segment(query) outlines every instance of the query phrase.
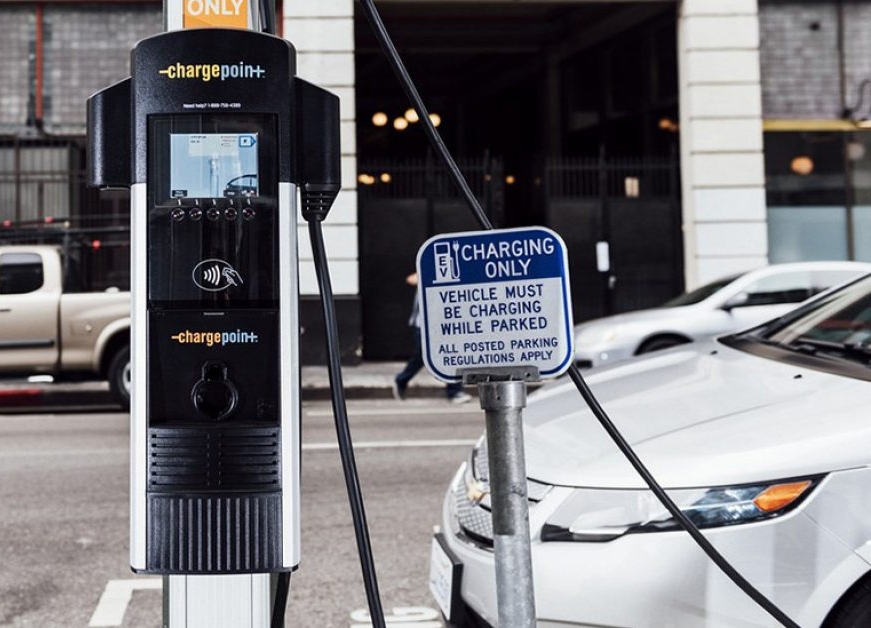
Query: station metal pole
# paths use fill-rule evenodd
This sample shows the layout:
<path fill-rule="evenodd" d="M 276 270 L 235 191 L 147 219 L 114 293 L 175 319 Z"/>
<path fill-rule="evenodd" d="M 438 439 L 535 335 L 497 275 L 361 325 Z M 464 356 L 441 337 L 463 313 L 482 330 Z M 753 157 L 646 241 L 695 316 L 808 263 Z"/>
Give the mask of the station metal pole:
<path fill-rule="evenodd" d="M 230 575 L 172 575 L 164 578 L 163 597 L 163 628 L 269 628 L 271 617 L 274 578 L 272 574 L 257 573 Z M 164 0 L 164 26 L 167 31 L 184 30 L 184 0 Z M 259 30 L 260 15 L 258 1 L 250 0 L 242 5 L 247 9 L 246 27 L 251 30 Z"/>
<path fill-rule="evenodd" d="M 522 410 L 526 405 L 527 381 L 501 379 L 482 381 L 477 381 L 481 407 L 485 412 L 490 480 L 491 509 L 494 538 L 498 616 L 498 625 L 502 628 L 533 628 L 536 620 L 532 567 L 527 484 L 522 425 Z"/>

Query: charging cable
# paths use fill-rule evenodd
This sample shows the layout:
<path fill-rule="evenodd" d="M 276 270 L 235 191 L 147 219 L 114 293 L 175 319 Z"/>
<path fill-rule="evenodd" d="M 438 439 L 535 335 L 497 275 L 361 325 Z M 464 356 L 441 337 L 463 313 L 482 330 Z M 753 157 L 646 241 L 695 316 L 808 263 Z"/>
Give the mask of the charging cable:
<path fill-rule="evenodd" d="M 788 628 L 801 628 L 796 623 L 741 575 L 719 552 L 670 498 L 635 453 L 617 429 L 589 388 L 576 365 L 572 364 L 568 372 L 584 400 L 602 426 L 650 489 L 683 529 L 689 534 L 716 565 L 743 591 L 781 624 Z M 436 152 L 445 164 L 453 181 L 466 201 L 479 224 L 486 229 L 494 229 L 429 117 L 427 110 L 390 37 L 372 0 L 359 1 L 381 48 L 416 112 L 427 136 Z"/>
<path fill-rule="evenodd" d="M 290 572 L 280 572 L 278 576 L 270 626 L 270 628 L 284 628 L 284 622 L 287 602 L 289 594 L 291 576 Z"/>
<path fill-rule="evenodd" d="M 346 487 L 350 503 L 371 621 L 375 628 L 385 628 L 385 621 L 379 595 L 377 580 L 360 484 L 356 466 L 352 440 L 350 432 L 341 371 L 337 321 L 321 223 L 326 214 L 326 210 L 313 209 L 320 204 L 307 202 L 304 197 L 302 204 L 303 217 L 307 221 L 324 316 L 328 357 L 328 369 L 334 418 Z M 303 188 L 303 197 L 308 192 Z"/>
<path fill-rule="evenodd" d="M 337 191 L 337 186 L 303 185 L 301 191 L 303 216 L 308 224 L 325 323 L 329 376 L 332 403 L 340 455 L 348 494 L 371 620 L 374 628 L 386 628 L 384 616 L 381 605 L 374 562 L 351 438 L 341 373 L 338 328 L 321 223 L 326 216 Z M 290 573 L 280 573 L 277 581 L 270 628 L 284 628 L 284 621 L 290 586 Z M 276 28 L 274 0 L 259 0 L 261 31 L 275 35 Z"/>

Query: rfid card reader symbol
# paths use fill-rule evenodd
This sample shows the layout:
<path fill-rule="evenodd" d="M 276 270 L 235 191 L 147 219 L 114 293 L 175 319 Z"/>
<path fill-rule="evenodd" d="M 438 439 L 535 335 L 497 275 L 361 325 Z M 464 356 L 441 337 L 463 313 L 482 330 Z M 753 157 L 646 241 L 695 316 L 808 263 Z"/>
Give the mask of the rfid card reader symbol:
<path fill-rule="evenodd" d="M 215 258 L 205 260 L 196 265 L 192 273 L 192 280 L 199 288 L 206 291 L 215 292 L 225 290 L 231 286 L 236 287 L 244 283 L 239 273 L 232 265 L 225 261 L 220 259 Z"/>

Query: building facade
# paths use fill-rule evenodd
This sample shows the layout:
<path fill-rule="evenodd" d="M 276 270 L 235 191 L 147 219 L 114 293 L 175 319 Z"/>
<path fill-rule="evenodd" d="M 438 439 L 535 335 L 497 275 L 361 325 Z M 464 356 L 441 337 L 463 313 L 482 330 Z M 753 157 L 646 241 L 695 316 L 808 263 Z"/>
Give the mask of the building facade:
<path fill-rule="evenodd" d="M 575 284 L 578 319 L 640 306 L 722 276 L 773 262 L 806 259 L 871 259 L 871 156 L 867 156 L 864 126 L 871 110 L 871 3 L 842 0 L 656 0 L 619 3 L 575 2 L 453 3 L 450 12 L 434 0 L 386 1 L 378 3 L 406 37 L 399 42 L 419 62 L 510 64 L 509 72 L 479 70 L 480 101 L 495 93 L 495 109 L 461 108 L 455 101 L 471 102 L 474 82 L 451 93 L 451 65 L 420 65 L 432 103 L 444 111 L 447 142 L 466 156 L 486 148 L 480 190 L 506 225 L 548 222 L 574 243 L 580 280 Z M 412 267 L 407 251 L 438 229 L 475 226 L 432 216 L 435 208 L 462 212 L 451 192 L 419 195 L 419 206 L 396 194 L 402 163 L 388 173 L 383 156 L 395 147 L 407 167 L 425 148 L 381 142 L 370 120 L 378 97 L 389 88 L 371 77 L 384 75 L 354 0 L 286 0 L 280 7 L 280 30 L 298 49 L 298 75 L 341 96 L 343 189 L 324 227 L 346 359 L 398 357 L 400 348 L 379 351 L 372 347 L 403 333 L 409 298 L 400 280 Z M 162 7 L 154 2 L 7 2 L 0 10 L 9 29 L 0 49 L 0 220 L 11 226 L 52 216 L 94 213 L 93 200 L 77 190 L 86 97 L 128 74 L 129 50 L 138 39 L 163 30 Z M 303 337 L 308 361 L 321 359 L 320 310 L 308 236 L 301 227 L 300 247 Z M 555 202 L 568 179 L 554 176 L 568 167 L 604 181 L 615 179 L 617 192 L 598 192 L 601 204 L 592 211 L 586 199 Z M 663 170 L 665 184 L 655 183 L 649 165 L 615 165 L 612 154 L 673 159 L 678 171 Z M 619 273 L 595 269 L 595 242 L 610 239 L 616 268 L 621 256 L 638 258 Z M 511 142 L 529 142 L 528 161 L 543 164 L 527 173 L 508 153 Z M 647 257 L 668 248 L 663 273 L 644 275 Z M 639 56 L 645 59 L 644 77 L 632 74 L 638 59 L 622 52 L 639 40 Z M 659 212 L 663 217 L 651 232 L 626 228 Z M 402 208 L 422 207 L 414 227 L 404 231 Z M 529 100 L 522 116 L 510 117 L 508 102 Z M 638 299 L 627 293 L 658 282 L 661 288 Z M 394 188 L 391 196 L 377 195 L 376 176 Z M 510 81 L 534 75 L 534 91 Z M 639 202 L 657 186 L 674 191 Z M 98 212 L 119 212 L 117 198 L 108 210 L 102 200 Z M 432 163 L 422 170 L 432 190 Z M 517 195 L 524 177 L 530 182 L 524 196 Z M 647 243 L 656 228 L 670 232 Z M 591 237 L 572 239 L 588 225 Z M 380 171 L 368 171 L 377 152 Z M 610 213 L 610 227 L 602 228 L 603 214 Z M 576 153 L 593 161 L 570 161 Z M 405 256 L 382 256 L 394 248 Z M 470 54 L 458 61 L 461 47 Z M 497 124 L 514 126 L 501 133 Z"/>

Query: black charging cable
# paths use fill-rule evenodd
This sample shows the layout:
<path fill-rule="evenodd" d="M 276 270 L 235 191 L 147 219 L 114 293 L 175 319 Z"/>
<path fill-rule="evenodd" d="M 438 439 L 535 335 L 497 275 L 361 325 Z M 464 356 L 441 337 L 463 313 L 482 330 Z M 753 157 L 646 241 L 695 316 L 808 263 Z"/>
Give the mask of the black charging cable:
<path fill-rule="evenodd" d="M 285 624 L 284 622 L 287 602 L 289 595 L 291 572 L 280 572 L 278 576 L 270 626 L 270 628 L 284 628 Z"/>
<path fill-rule="evenodd" d="M 576 365 L 572 364 L 568 372 L 584 400 L 607 433 L 657 498 L 681 526 L 717 566 L 742 590 L 761 607 L 786 628 L 801 628 L 796 623 L 741 575 L 719 552 L 670 498 L 635 453 L 612 422 L 589 388 Z M 415 110 L 433 147 L 446 166 L 454 183 L 466 201 L 479 224 L 486 229 L 493 229 L 491 222 L 484 212 L 428 115 L 426 108 L 391 39 L 372 0 L 360 0 L 361 5 L 381 48 Z"/>
<path fill-rule="evenodd" d="M 344 476 L 349 499 L 371 621 L 374 628 L 386 628 L 380 597 L 360 484 L 357 471 L 345 400 L 340 361 L 337 320 L 323 236 L 322 221 L 326 214 L 326 210 L 309 209 L 318 203 L 309 203 L 303 198 L 303 216 L 307 222 L 323 309 L 328 357 L 328 368 L 333 412 Z"/>
<path fill-rule="evenodd" d="M 386 29 L 379 13 L 372 0 L 360 0 L 361 6 L 372 30 L 387 60 L 397 77 L 404 92 L 415 109 L 427 137 L 450 174 L 453 181 L 480 226 L 487 229 L 493 228 L 484 210 L 472 191 L 431 120 L 429 114 Z"/>
<path fill-rule="evenodd" d="M 274 0 L 259 0 L 259 13 L 261 32 L 274 35 L 276 34 L 276 22 L 275 5 Z"/>

